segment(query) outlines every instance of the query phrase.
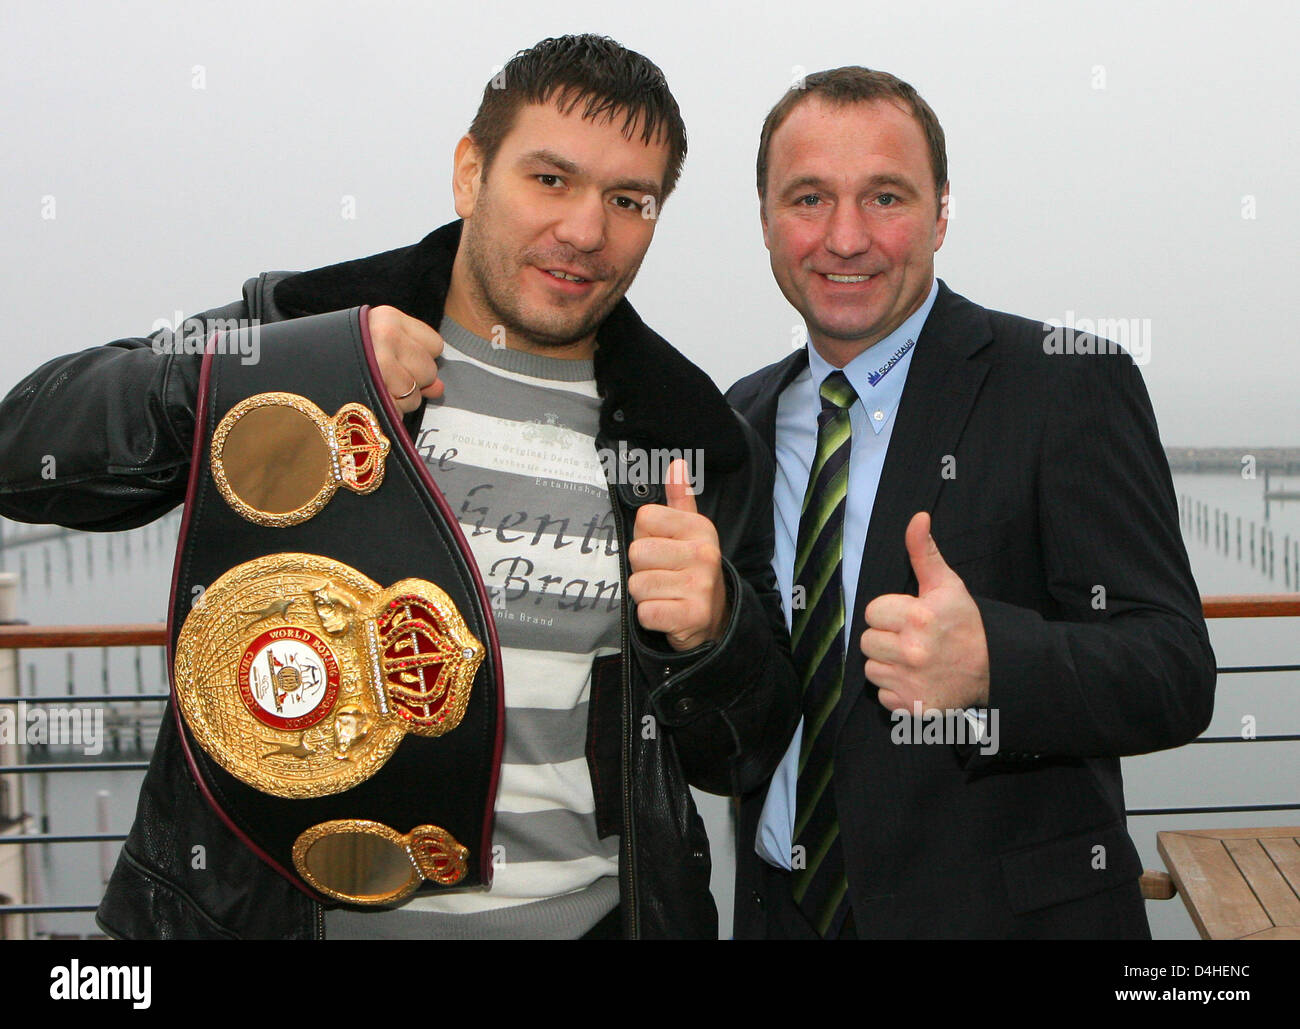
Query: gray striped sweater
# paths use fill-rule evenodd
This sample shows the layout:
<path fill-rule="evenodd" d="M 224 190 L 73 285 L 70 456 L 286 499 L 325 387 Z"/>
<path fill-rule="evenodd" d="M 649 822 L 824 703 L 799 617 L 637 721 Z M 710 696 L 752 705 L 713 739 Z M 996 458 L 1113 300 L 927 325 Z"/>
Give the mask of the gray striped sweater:
<path fill-rule="evenodd" d="M 618 837 L 597 838 L 592 789 L 585 753 L 591 665 L 594 657 L 618 652 L 621 591 L 617 542 L 609 493 L 595 444 L 599 407 L 592 362 L 550 358 L 495 347 L 445 317 L 439 329 L 446 345 L 438 364 L 445 391 L 442 401 L 428 403 L 416 445 L 460 522 L 488 589 L 501 645 L 506 705 L 505 747 L 493 838 L 493 888 L 414 898 L 394 911 L 337 911 L 327 914 L 326 937 L 510 937 L 580 937 L 618 903 Z"/>

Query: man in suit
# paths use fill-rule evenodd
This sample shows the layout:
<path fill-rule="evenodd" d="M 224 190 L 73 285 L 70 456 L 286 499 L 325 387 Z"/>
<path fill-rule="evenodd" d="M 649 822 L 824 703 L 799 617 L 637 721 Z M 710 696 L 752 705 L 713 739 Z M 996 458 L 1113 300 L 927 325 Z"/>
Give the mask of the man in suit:
<path fill-rule="evenodd" d="M 913 88 L 886 73 L 846 67 L 812 75 L 774 106 L 762 129 L 757 169 L 762 225 L 776 282 L 806 323 L 810 346 L 738 382 L 727 396 L 769 442 L 776 457 L 774 570 L 782 592 L 804 690 L 804 720 L 773 780 L 742 803 L 738 850 L 737 937 L 1148 937 L 1138 855 L 1126 829 L 1119 756 L 1178 746 L 1204 730 L 1212 712 L 1215 663 L 1177 520 L 1175 499 L 1149 399 L 1132 358 L 1107 341 L 1080 336 L 1061 346 L 1060 330 L 975 305 L 935 279 L 933 263 L 948 226 L 945 139 L 935 114 Z"/>

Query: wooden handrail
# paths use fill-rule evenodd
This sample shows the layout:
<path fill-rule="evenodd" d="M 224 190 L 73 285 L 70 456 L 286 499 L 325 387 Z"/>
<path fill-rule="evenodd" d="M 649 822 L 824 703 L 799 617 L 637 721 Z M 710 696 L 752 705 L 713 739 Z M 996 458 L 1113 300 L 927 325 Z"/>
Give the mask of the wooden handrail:
<path fill-rule="evenodd" d="M 166 625 L 162 623 L 139 623 L 134 624 L 65 626 L 42 626 L 12 625 L 0 626 L 0 650 L 23 648 L 41 649 L 46 648 L 110 647 L 123 646 L 166 646 Z"/>
<path fill-rule="evenodd" d="M 1271 617 L 1286 617 L 1300 615 L 1300 593 L 1286 594 L 1253 594 L 1206 596 L 1201 599 L 1205 618 Z"/>
<path fill-rule="evenodd" d="M 138 646 L 166 646 L 166 625 L 161 622 L 119 625 L 53 626 L 0 625 L 0 649 Z M 1251 594 L 1206 596 L 1201 599 L 1205 618 L 1279 617 L 1300 617 L 1300 593 L 1286 594 Z"/>

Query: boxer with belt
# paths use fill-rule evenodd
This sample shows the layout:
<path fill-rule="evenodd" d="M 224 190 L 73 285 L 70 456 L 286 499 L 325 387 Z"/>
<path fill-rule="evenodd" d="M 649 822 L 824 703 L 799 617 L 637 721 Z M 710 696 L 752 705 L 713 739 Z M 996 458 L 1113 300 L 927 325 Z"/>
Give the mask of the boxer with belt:
<path fill-rule="evenodd" d="M 117 937 L 716 937 L 708 841 L 688 786 L 734 796 L 755 788 L 775 768 L 798 719 L 798 694 L 771 568 L 771 457 L 706 376 L 643 323 L 625 299 L 686 155 L 682 119 L 658 67 L 605 38 L 551 38 L 516 56 L 484 91 L 479 111 L 455 155 L 455 221 L 413 246 L 300 274 L 266 273 L 246 282 L 242 300 L 196 317 L 198 347 L 165 332 L 59 358 L 34 372 L 0 405 L 0 515 L 106 531 L 144 524 L 187 500 L 171 617 L 175 715 L 164 719 L 133 827 L 97 915 L 103 930 Z M 40 456 L 55 451 L 61 476 L 43 479 Z"/>

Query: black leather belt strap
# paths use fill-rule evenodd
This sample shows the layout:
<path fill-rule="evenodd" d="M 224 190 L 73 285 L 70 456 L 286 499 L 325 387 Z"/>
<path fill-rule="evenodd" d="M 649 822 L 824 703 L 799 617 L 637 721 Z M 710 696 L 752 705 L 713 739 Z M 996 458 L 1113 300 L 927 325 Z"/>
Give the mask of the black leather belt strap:
<path fill-rule="evenodd" d="M 504 727 L 499 651 L 489 602 L 472 555 L 452 513 L 417 454 L 382 383 L 368 337 L 367 307 L 241 329 L 259 334 L 256 347 L 236 338 L 213 337 L 204 364 L 193 466 L 173 581 L 169 626 L 170 656 L 195 597 L 232 567 L 267 555 L 291 552 L 318 555 L 344 563 L 385 587 L 409 577 L 431 581 L 447 593 L 485 650 L 462 721 L 455 729 L 434 739 L 409 733 L 374 776 L 336 795 L 299 799 L 273 797 L 235 778 L 199 746 L 181 717 L 182 736 L 194 776 L 219 814 L 245 842 L 301 888 L 291 855 L 294 842 L 309 827 L 341 818 L 378 821 L 402 834 L 421 824 L 442 827 L 469 850 L 468 873 L 456 888 L 490 883 L 492 818 Z M 242 517 L 223 497 L 213 480 L 210 441 L 222 417 L 242 400 L 266 392 L 287 392 L 306 398 L 330 416 L 348 402 L 367 407 L 392 445 L 380 487 L 367 495 L 340 488 L 318 512 L 299 524 L 269 528 Z M 442 888 L 426 882 L 422 891 Z"/>

